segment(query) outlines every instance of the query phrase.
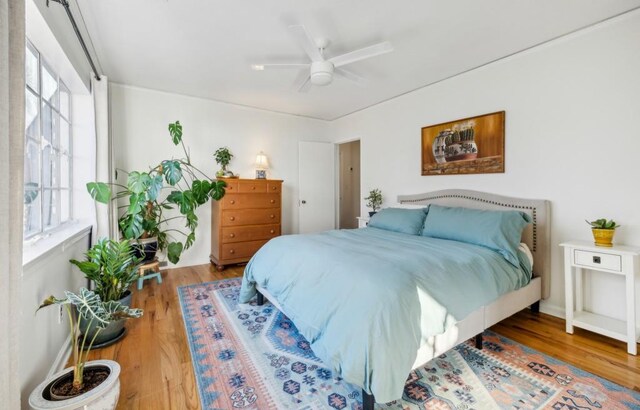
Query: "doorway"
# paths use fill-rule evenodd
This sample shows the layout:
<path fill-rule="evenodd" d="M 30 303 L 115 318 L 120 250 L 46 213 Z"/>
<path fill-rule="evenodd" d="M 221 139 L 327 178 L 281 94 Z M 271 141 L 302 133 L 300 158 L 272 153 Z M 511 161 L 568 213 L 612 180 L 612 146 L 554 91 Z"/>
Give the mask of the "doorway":
<path fill-rule="evenodd" d="M 360 140 L 343 143 L 338 145 L 339 165 L 339 229 L 353 229 L 358 227 L 357 217 L 360 216 L 360 209 L 361 205 L 360 200 Z"/>

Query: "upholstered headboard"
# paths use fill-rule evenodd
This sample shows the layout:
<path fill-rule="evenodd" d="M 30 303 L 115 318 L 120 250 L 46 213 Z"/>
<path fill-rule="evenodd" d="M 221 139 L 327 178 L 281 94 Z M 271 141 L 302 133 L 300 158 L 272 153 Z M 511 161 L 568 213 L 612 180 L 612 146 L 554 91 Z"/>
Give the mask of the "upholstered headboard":
<path fill-rule="evenodd" d="M 533 253 L 534 261 L 534 276 L 542 278 L 542 299 L 549 298 L 550 288 L 550 206 L 549 201 L 509 197 L 483 192 L 468 190 L 452 189 L 450 190 L 443 190 L 414 195 L 398 195 L 398 202 L 402 204 L 410 204 L 421 205 L 436 204 L 446 206 L 455 206 L 479 209 L 500 210 L 518 210 L 529 214 L 532 218 L 532 224 L 528 225 L 523 233 L 522 242 L 526 243 Z"/>

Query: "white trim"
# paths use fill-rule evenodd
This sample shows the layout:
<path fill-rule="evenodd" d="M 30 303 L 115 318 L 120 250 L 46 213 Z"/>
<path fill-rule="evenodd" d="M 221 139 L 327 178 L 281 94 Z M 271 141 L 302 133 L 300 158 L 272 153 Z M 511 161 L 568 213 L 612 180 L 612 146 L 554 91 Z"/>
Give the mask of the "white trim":
<path fill-rule="evenodd" d="M 91 233 L 92 225 L 86 222 L 78 222 L 66 224 L 58 230 L 30 244 L 25 243 L 23 249 L 23 272 L 28 268 L 33 268 L 39 262 L 43 261 L 46 256 L 51 254 L 55 251 L 59 249 L 63 251 Z"/>
<path fill-rule="evenodd" d="M 540 310 L 543 313 L 563 319 L 565 319 L 565 310 L 561 307 L 544 302 L 546 301 L 541 301 Z"/>
<path fill-rule="evenodd" d="M 51 366 L 47 375 L 47 379 L 51 378 L 54 374 L 58 373 L 63 370 L 67 367 L 66 365 L 71 355 L 71 334 L 65 340 Z"/>

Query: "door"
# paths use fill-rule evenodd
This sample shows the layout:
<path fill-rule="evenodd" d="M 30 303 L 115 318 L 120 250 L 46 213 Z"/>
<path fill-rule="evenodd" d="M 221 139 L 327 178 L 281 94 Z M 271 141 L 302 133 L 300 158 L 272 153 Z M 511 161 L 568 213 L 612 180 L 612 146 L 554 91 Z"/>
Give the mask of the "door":
<path fill-rule="evenodd" d="M 335 228 L 335 170 L 334 166 L 335 148 L 333 143 L 311 142 L 299 142 L 299 233 L 309 233 L 330 230 Z"/>
<path fill-rule="evenodd" d="M 339 229 L 353 229 L 358 227 L 357 217 L 360 216 L 360 140 L 338 144 L 339 161 Z"/>

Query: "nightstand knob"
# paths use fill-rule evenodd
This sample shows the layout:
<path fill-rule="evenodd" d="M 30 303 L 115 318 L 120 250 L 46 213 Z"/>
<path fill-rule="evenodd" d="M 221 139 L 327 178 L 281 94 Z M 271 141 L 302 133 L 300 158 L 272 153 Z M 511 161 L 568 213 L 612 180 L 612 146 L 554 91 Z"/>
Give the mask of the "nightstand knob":
<path fill-rule="evenodd" d="M 230 254 L 234 254 L 235 252 L 235 250 L 234 249 L 230 249 L 229 252 Z"/>
<path fill-rule="evenodd" d="M 601 262 L 601 257 L 597 256 L 593 256 L 593 263 L 600 264 Z"/>
<path fill-rule="evenodd" d="M 270 232 L 272 234 L 276 233 L 275 232 L 275 230 L 271 229 Z"/>
<path fill-rule="evenodd" d="M 273 200 L 270 200 L 270 203 L 273 204 L 275 203 L 275 200 L 271 199 Z"/>
<path fill-rule="evenodd" d="M 231 221 L 235 221 L 235 217 L 233 216 L 231 216 L 230 219 Z"/>
<path fill-rule="evenodd" d="M 275 216 L 276 215 L 272 214 L 270 216 L 271 219 L 275 218 Z"/>
<path fill-rule="evenodd" d="M 254 190 L 257 188 L 254 186 L 252 186 L 251 189 Z"/>
<path fill-rule="evenodd" d="M 230 238 L 234 238 L 235 236 L 235 234 L 234 233 L 230 233 L 229 236 Z"/>
<path fill-rule="evenodd" d="M 230 200 L 230 204 L 235 204 L 235 200 Z"/>

